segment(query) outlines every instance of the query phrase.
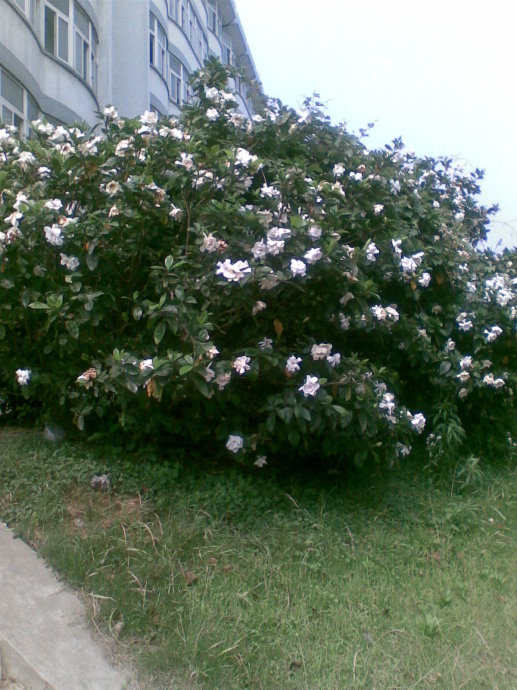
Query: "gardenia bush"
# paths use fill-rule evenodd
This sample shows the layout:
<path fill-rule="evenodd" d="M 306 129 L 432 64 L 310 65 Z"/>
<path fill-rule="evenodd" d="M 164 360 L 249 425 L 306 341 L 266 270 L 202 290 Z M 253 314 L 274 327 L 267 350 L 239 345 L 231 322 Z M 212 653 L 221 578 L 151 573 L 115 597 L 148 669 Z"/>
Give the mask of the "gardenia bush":
<path fill-rule="evenodd" d="M 33 122 L 31 139 L 21 141 L 12 127 L 0 129 L 0 392 L 2 414 L 72 424 L 85 433 L 126 433 L 140 445 L 151 433 L 179 446 L 232 454 L 258 466 L 289 456 L 354 461 L 406 456 L 419 438 L 440 453 L 453 442 L 467 441 L 480 427 L 510 431 L 514 421 L 516 292 L 515 253 L 476 252 L 477 241 L 484 239 L 490 211 L 477 204 L 481 171 L 466 174 L 449 159 L 417 158 L 397 141 L 379 150 L 368 150 L 365 139 L 332 124 L 313 100 L 299 113 L 272 100 L 250 122 L 238 112 L 235 97 L 227 91 L 228 71 L 213 61 L 195 77 L 195 102 L 179 118 L 160 119 L 148 111 L 138 120 L 123 120 L 112 106 L 105 108 L 96 130 Z"/>

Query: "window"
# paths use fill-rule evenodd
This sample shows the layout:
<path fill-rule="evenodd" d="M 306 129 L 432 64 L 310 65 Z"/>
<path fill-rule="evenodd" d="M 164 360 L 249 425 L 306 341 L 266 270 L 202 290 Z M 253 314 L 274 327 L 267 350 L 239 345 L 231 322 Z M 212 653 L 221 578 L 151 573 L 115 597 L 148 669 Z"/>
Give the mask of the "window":
<path fill-rule="evenodd" d="M 182 64 L 176 57 L 169 53 L 169 95 L 171 100 L 180 106 L 181 103 L 182 77 Z"/>
<path fill-rule="evenodd" d="M 187 0 L 182 0 L 181 5 L 181 27 L 184 32 L 187 33 L 188 21 L 188 4 Z"/>
<path fill-rule="evenodd" d="M 167 9 L 169 18 L 173 20 L 175 23 L 180 24 L 180 18 L 181 14 L 180 9 L 180 0 L 167 0 Z"/>
<path fill-rule="evenodd" d="M 45 49 L 51 54 L 70 65 L 95 91 L 97 87 L 97 60 L 98 37 L 93 23 L 77 1 L 69 0 L 42 0 L 43 5 L 43 41 Z M 35 0 L 25 0 L 31 8 L 35 8 Z"/>
<path fill-rule="evenodd" d="M 45 0 L 44 9 L 44 45 L 46 50 L 68 63 L 69 55 L 69 42 L 68 38 L 69 30 L 69 0 Z"/>
<path fill-rule="evenodd" d="M 164 114 L 155 106 L 151 104 L 150 107 L 150 112 L 155 113 L 159 119 L 164 117 Z"/>
<path fill-rule="evenodd" d="M 76 4 L 74 13 L 75 43 L 75 52 L 74 67 L 77 72 L 81 75 L 83 79 L 88 80 L 91 68 L 90 61 L 90 22 L 88 17 L 80 7 Z"/>
<path fill-rule="evenodd" d="M 231 45 L 228 40 L 225 40 L 223 44 L 223 63 L 229 65 L 234 65 L 234 57 Z"/>
<path fill-rule="evenodd" d="M 166 65 L 167 43 L 167 39 L 165 31 L 154 15 L 150 12 L 150 64 L 158 70 L 161 75 L 165 77 Z"/>
<path fill-rule="evenodd" d="M 180 106 L 191 101 L 191 93 L 190 86 L 188 81 L 190 76 L 188 71 L 181 61 L 175 57 L 172 53 L 169 53 L 169 99 Z"/>
<path fill-rule="evenodd" d="M 97 65 L 97 56 L 99 40 L 96 31 L 92 23 L 91 28 L 91 34 L 92 38 L 91 43 L 90 66 L 90 70 L 91 84 L 95 92 L 97 91 L 98 74 Z"/>
<path fill-rule="evenodd" d="M 39 108 L 35 100 L 20 83 L 1 67 L 0 70 L 0 119 L 4 124 L 13 125 L 22 133 L 29 134 L 30 130 L 29 123 L 33 120 L 38 118 L 39 112 Z"/>
<path fill-rule="evenodd" d="M 208 28 L 222 41 L 222 21 L 217 3 L 213 2 L 208 2 L 207 8 L 208 14 Z"/>

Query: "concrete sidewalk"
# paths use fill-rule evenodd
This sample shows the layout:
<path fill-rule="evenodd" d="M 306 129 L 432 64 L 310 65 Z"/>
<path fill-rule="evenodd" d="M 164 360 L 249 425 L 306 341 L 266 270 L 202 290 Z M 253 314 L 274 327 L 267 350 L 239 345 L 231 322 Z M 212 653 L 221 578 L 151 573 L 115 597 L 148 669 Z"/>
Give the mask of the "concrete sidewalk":
<path fill-rule="evenodd" d="M 17 682 L 28 690 L 122 690 L 129 687 L 129 674 L 122 671 L 109 662 L 102 646 L 95 638 L 88 624 L 85 609 L 78 596 L 59 581 L 49 567 L 22 541 L 15 538 L 10 530 L 0 523 L 0 687 L 18 687 Z M 8 677 L 14 682 L 2 684 Z"/>

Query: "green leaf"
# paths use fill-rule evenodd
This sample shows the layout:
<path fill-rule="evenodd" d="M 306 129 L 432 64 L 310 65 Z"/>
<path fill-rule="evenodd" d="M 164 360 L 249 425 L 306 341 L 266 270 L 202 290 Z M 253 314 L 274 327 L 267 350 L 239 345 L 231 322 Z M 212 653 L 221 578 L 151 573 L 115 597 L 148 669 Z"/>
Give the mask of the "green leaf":
<path fill-rule="evenodd" d="M 297 406 L 294 410 L 295 417 L 299 419 L 303 419 L 309 422 L 311 421 L 311 415 L 308 409 L 302 406 Z"/>
<path fill-rule="evenodd" d="M 353 416 L 352 412 L 345 408 L 338 405 L 333 405 L 332 408 L 334 411 L 338 413 L 341 418 L 341 426 L 343 427 L 348 426 L 352 420 Z"/>
<path fill-rule="evenodd" d="M 79 327 L 76 321 L 74 320 L 70 320 L 66 321 L 66 328 L 69 333 L 71 337 L 77 340 L 79 336 Z"/>
<path fill-rule="evenodd" d="M 33 302 L 28 305 L 30 309 L 48 310 L 49 306 L 45 303 L 40 302 L 36 301 L 37 302 Z"/>
<path fill-rule="evenodd" d="M 95 270 L 97 266 L 99 261 L 99 257 L 98 254 L 89 254 L 86 259 L 86 263 L 88 267 L 91 271 Z"/>
<path fill-rule="evenodd" d="M 199 377 L 194 377 L 194 384 L 199 392 L 206 398 L 209 399 L 213 396 L 213 392 L 208 384 L 203 379 Z"/>
<path fill-rule="evenodd" d="M 165 262 L 165 266 L 168 271 L 172 268 L 174 261 L 174 260 L 173 256 L 169 255 L 165 258 L 164 264 Z"/>
<path fill-rule="evenodd" d="M 439 373 L 443 375 L 447 373 L 451 368 L 451 362 L 447 360 L 443 361 L 442 361 L 439 367 Z"/>
<path fill-rule="evenodd" d="M 291 428 L 288 433 L 288 440 L 291 445 L 295 447 L 299 444 L 300 440 L 300 436 L 299 432 L 295 429 Z"/>
<path fill-rule="evenodd" d="M 181 367 L 179 371 L 179 375 L 182 376 L 190 372 L 193 368 L 193 366 L 191 365 L 185 365 Z"/>
<path fill-rule="evenodd" d="M 156 345 L 158 345 L 161 341 L 162 340 L 165 333 L 166 327 L 166 322 L 164 321 L 160 321 L 157 325 L 154 330 L 153 338 Z"/>

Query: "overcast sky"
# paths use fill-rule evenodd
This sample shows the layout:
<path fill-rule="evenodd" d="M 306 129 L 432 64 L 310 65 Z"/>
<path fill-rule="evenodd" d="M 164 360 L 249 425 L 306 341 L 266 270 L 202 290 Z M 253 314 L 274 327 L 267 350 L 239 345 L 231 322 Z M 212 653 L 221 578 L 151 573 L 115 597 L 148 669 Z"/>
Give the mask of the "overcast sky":
<path fill-rule="evenodd" d="M 492 225 L 490 244 L 495 245 L 499 239 L 507 246 L 517 246 L 517 4 L 512 0 L 434 0 L 430 2 L 402 0 L 234 0 L 265 92 L 297 108 L 305 97 L 317 91 L 325 103 L 334 122 L 346 121 L 350 131 L 355 131 L 371 122 L 376 122 L 369 138 L 369 146 L 380 146 L 400 136 L 407 147 L 422 155 L 455 157 L 470 170 L 478 167 L 487 171 L 482 186 L 482 201 L 486 206 L 497 202 L 501 209 Z"/>

